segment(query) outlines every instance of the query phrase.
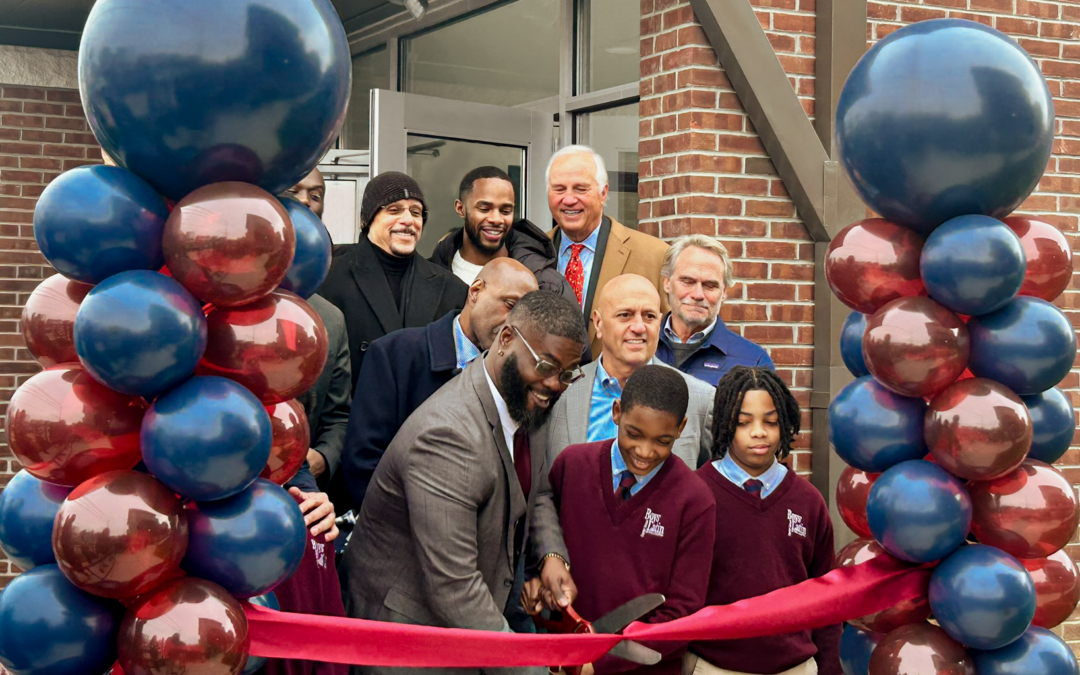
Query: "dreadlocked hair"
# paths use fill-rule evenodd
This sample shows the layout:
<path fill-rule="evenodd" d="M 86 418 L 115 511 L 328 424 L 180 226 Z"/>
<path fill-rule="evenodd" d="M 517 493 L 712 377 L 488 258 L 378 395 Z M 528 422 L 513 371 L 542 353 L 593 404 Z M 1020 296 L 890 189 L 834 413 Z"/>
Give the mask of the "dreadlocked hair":
<path fill-rule="evenodd" d="M 786 385 L 772 370 L 762 367 L 735 366 L 717 384 L 712 417 L 713 459 L 720 459 L 726 454 L 734 438 L 738 417 L 746 391 L 762 390 L 769 394 L 776 408 L 780 430 L 780 444 L 775 455 L 780 460 L 786 459 L 791 452 L 792 444 L 800 429 L 800 407 Z"/>

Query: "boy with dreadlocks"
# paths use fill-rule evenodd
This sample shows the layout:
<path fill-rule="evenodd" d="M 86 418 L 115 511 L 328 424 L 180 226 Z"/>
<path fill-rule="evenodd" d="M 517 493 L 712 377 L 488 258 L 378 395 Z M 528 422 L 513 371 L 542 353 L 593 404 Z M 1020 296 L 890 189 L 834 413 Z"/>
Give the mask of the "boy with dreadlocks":
<path fill-rule="evenodd" d="M 780 462 L 788 456 L 800 427 L 800 408 L 783 381 L 770 369 L 736 366 L 719 381 L 714 399 L 713 426 L 713 461 L 697 470 L 714 495 L 717 508 L 715 548 L 706 605 L 725 605 L 824 575 L 832 569 L 834 556 L 833 532 L 827 506 L 818 491 Z M 839 650 L 840 625 L 814 630 L 751 639 L 692 642 L 684 659 L 684 672 L 699 675 L 777 674 L 782 675 L 840 675 Z"/>

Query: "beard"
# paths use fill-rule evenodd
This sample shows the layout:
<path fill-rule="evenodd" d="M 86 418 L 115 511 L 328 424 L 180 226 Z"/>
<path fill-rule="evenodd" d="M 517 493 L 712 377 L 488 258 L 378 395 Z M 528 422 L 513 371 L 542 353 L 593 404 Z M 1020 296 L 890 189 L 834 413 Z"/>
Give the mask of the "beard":
<path fill-rule="evenodd" d="M 480 234 L 480 225 L 467 220 L 464 226 L 464 230 L 465 234 L 477 249 L 487 255 L 493 255 L 498 253 L 503 247 L 510 233 L 510 229 L 508 227 L 496 245 L 492 245 L 484 241 Z"/>
<path fill-rule="evenodd" d="M 498 388 L 506 404 L 509 415 L 527 432 L 532 432 L 544 424 L 547 420 L 558 399 L 559 394 L 551 392 L 552 397 L 547 408 L 530 409 L 528 403 L 528 387 L 522 378 L 518 369 L 516 354 L 512 354 L 505 361 L 500 372 L 501 383 Z"/>
<path fill-rule="evenodd" d="M 691 316 L 682 311 L 682 303 L 672 308 L 673 313 L 689 328 L 693 331 L 696 331 L 707 326 L 715 320 L 719 313 L 719 305 L 715 308 L 711 308 L 704 304 L 696 306 L 706 309 L 708 314 L 703 318 L 699 318 L 695 316 Z"/>

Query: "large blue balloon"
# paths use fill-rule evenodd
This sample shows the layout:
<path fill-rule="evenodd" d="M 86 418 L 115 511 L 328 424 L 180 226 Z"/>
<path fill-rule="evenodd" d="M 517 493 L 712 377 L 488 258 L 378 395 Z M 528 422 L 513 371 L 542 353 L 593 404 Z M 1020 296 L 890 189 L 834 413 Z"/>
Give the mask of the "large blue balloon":
<path fill-rule="evenodd" d="M 881 472 L 900 462 L 924 457 L 928 451 L 924 443 L 923 433 L 926 402 L 922 399 L 901 396 L 886 389 L 870 376 L 864 376 L 847 385 L 833 400 L 828 410 L 829 440 L 842 460 L 861 470 L 874 473 Z"/>
<path fill-rule="evenodd" d="M 921 253 L 920 268 L 923 283 L 932 298 L 953 312 L 968 315 L 982 315 L 1001 308 L 1015 296 L 1024 281 L 1026 266 L 1026 256 L 1020 240 L 1016 233 L 1001 221 L 982 215 L 966 215 L 951 219 L 936 229 L 927 239 Z"/>
<path fill-rule="evenodd" d="M 866 327 L 867 315 L 853 310 L 845 320 L 840 337 L 840 348 L 842 360 L 849 371 L 856 377 L 863 377 L 870 374 L 869 370 L 866 365 L 862 349 L 862 342 Z"/>
<path fill-rule="evenodd" d="M 936 464 L 921 460 L 913 460 L 897 464 L 879 476 L 871 488 L 867 503 L 868 524 L 874 537 L 888 553 L 903 560 L 922 563 L 938 560 L 949 554 L 963 542 L 969 530 L 972 514 L 972 504 L 963 483 Z"/>
<path fill-rule="evenodd" d="M 189 544 L 182 567 L 189 574 L 215 582 L 237 597 L 246 598 L 266 593 L 293 574 L 301 562 L 307 542 L 304 520 L 296 502 L 282 487 L 261 478 L 239 494 L 219 501 L 201 502 L 189 509 Z"/>
<path fill-rule="evenodd" d="M 107 672 L 117 658 L 116 640 L 124 610 L 123 605 L 87 593 L 77 588 L 66 578 L 54 563 L 38 567 L 15 578 L 0 595 L 0 665 L 18 675 L 46 675 L 99 674 Z"/>
<path fill-rule="evenodd" d="M 332 241 L 324 224 L 310 209 L 293 198 L 279 199 L 292 219 L 296 240 L 296 249 L 294 258 L 280 286 L 295 293 L 305 299 L 314 294 L 322 284 L 328 273 L 332 256 Z"/>
<path fill-rule="evenodd" d="M 130 271 L 114 275 L 94 288 L 82 302 L 76 316 L 74 335 L 76 351 L 82 364 L 93 377 L 113 390 L 149 398 L 169 390 L 191 375 L 203 354 L 207 341 L 207 324 L 199 302 L 176 281 L 157 272 L 145 271 Z"/>
<path fill-rule="evenodd" d="M 1027 457 L 1052 464 L 1062 457 L 1071 445 L 1076 427 L 1074 411 L 1070 399 L 1060 388 L 1053 387 L 1042 393 L 1021 397 L 1031 415 L 1033 430 L 1032 444 Z"/>
<path fill-rule="evenodd" d="M 883 635 L 859 629 L 850 624 L 845 624 L 841 635 L 839 648 L 840 664 L 844 675 L 868 675 L 870 656 Z"/>
<path fill-rule="evenodd" d="M 79 85 L 89 124 L 102 147 L 122 165 L 142 177 L 163 194 L 175 200 L 206 184 L 229 181 L 251 182 L 276 195 L 304 178 L 333 144 L 343 122 L 351 86 L 351 57 L 343 26 L 330 0 L 185 0 L 179 13 L 175 0 L 97 0 L 86 22 L 79 51 Z"/>
<path fill-rule="evenodd" d="M 1058 384 L 1071 370 L 1077 350 L 1077 338 L 1069 319 L 1054 305 L 1039 298 L 1020 296 L 995 312 L 969 320 L 970 354 L 968 367 L 974 375 L 997 381 L 1021 396 L 1041 393 Z"/>
<path fill-rule="evenodd" d="M 1054 132 L 1053 100 L 1037 65 L 1014 40 L 988 26 L 958 18 L 919 22 L 900 29 L 878 42 L 858 61 L 843 87 L 836 112 L 836 135 L 842 164 L 864 201 L 885 219 L 908 227 L 925 236 L 942 223 L 959 215 L 980 214 L 1000 218 L 1014 210 L 1035 189 L 1051 155 Z"/>
<path fill-rule="evenodd" d="M 157 270 L 163 266 L 162 235 L 168 211 L 164 201 L 149 184 L 130 172 L 116 167 L 98 165 L 80 167 L 62 174 L 45 188 L 38 201 L 34 213 L 34 236 L 42 253 L 54 268 L 69 278 L 89 284 L 96 284 L 117 273 L 134 269 Z"/>
<path fill-rule="evenodd" d="M 965 545 L 939 564 L 932 573 L 928 594 L 931 609 L 936 621 L 952 638 L 974 649 L 997 649 L 1016 641 L 1030 626 L 1036 610 L 1036 596 L 1034 584 L 1028 572 L 1017 559 L 999 549 L 984 545 Z"/>
<path fill-rule="evenodd" d="M 275 610 L 280 611 L 280 604 L 275 594 L 271 592 L 265 594 L 253 597 L 248 600 L 251 604 Z M 265 665 L 267 661 L 266 657 L 249 656 L 244 668 L 241 672 L 241 675 L 252 675 Z"/>
<path fill-rule="evenodd" d="M 237 494 L 250 485 L 266 465 L 272 448 L 272 429 L 268 413 L 256 397 L 243 386 L 224 377 L 193 377 L 156 401 L 143 418 L 140 439 L 145 464 L 156 477 L 176 493 L 194 500 L 218 500 Z"/>
<path fill-rule="evenodd" d="M 52 547 L 53 522 L 60 506 L 72 489 L 48 483 L 31 475 L 25 470 L 20 470 L 0 493 L 0 547 L 11 561 L 24 570 L 29 570 L 37 566 L 56 562 Z"/>
<path fill-rule="evenodd" d="M 1068 644 L 1049 630 L 1039 627 L 1033 627 L 1017 640 L 1002 648 L 988 651 L 974 650 L 970 652 L 973 658 L 978 675 L 1076 675 L 1080 670 L 1077 660 Z"/>

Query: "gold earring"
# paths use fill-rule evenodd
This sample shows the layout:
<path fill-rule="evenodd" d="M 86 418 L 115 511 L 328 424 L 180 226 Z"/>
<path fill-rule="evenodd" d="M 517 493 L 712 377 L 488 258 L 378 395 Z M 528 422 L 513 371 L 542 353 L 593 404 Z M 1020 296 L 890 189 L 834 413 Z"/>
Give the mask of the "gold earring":
<path fill-rule="evenodd" d="M 499 356 L 503 356 L 504 354 L 505 353 L 501 350 L 497 352 Z"/>

